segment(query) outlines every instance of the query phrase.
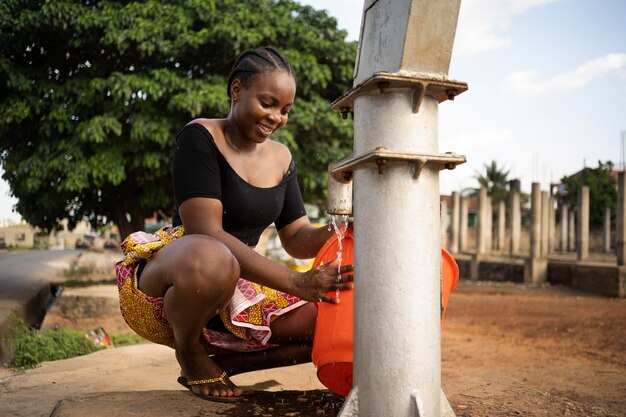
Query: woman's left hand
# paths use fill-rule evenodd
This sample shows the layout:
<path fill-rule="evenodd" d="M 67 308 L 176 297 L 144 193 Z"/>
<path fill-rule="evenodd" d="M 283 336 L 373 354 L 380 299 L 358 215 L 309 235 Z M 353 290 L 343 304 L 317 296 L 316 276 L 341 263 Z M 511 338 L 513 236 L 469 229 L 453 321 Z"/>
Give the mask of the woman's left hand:
<path fill-rule="evenodd" d="M 338 298 L 327 295 L 328 291 L 345 290 L 353 288 L 353 265 L 347 265 L 339 266 L 339 260 L 337 259 L 327 264 L 320 265 L 310 270 L 296 275 L 294 284 L 296 289 L 292 294 L 304 300 L 311 301 L 328 302 L 334 304 L 340 303 Z"/>

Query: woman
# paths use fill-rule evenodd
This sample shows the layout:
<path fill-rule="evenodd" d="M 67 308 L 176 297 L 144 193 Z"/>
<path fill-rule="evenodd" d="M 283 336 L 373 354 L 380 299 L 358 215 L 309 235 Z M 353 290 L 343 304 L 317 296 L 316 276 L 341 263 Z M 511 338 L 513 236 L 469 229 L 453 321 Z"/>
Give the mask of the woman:
<path fill-rule="evenodd" d="M 282 243 L 287 252 L 298 258 L 313 258 L 333 231 L 313 227 L 306 215 L 297 182 L 294 162 L 288 148 L 270 139 L 271 134 L 285 125 L 296 94 L 295 73 L 289 61 L 274 48 L 263 47 L 244 52 L 235 63 L 227 83 L 230 110 L 226 119 L 197 119 L 186 125 L 177 136 L 173 166 L 173 184 L 176 207 L 173 226 L 151 235 L 141 232 L 130 235 L 122 245 L 127 258 L 116 266 L 122 313 L 131 328 L 147 339 L 173 347 L 182 370 L 180 382 L 201 398 L 222 401 L 241 400 L 242 392 L 226 375 L 309 361 L 317 311 L 312 301 L 339 302 L 325 293 L 351 287 L 351 266 L 338 267 L 336 261 L 301 274 L 270 261 L 253 250 L 265 228 L 275 222 Z"/>

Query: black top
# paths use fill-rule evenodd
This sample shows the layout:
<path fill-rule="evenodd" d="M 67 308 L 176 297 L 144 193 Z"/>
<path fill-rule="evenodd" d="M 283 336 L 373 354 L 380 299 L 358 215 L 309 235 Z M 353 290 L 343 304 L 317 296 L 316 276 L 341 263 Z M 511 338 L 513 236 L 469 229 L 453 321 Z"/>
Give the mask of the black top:
<path fill-rule="evenodd" d="M 197 197 L 215 198 L 221 201 L 223 206 L 223 229 L 247 245 L 252 246 L 256 245 L 263 230 L 274 222 L 278 230 L 306 214 L 297 181 L 295 164 L 292 160 L 288 171 L 280 183 L 275 187 L 262 188 L 252 185 L 240 177 L 233 169 L 219 150 L 210 132 L 201 124 L 189 124 L 181 130 L 176 139 L 172 173 L 176 212 L 173 219 L 173 225 L 177 226 L 182 224 L 177 208 L 187 199 Z"/>

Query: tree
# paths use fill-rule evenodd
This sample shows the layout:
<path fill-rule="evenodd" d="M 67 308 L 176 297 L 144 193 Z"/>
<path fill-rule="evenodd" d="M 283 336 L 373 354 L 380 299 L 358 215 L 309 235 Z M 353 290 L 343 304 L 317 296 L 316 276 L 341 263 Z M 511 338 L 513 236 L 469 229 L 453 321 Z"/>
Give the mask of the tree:
<path fill-rule="evenodd" d="M 294 154 L 305 199 L 316 204 L 324 200 L 326 164 L 349 153 L 353 124 L 343 121 L 328 105 L 350 87 L 357 43 L 345 41 L 346 32 L 336 28 L 336 20 L 322 11 L 287 0 L 179 0 L 175 1 L 25 0 L 4 0 L 0 5 L 0 165 L 17 201 L 16 209 L 26 221 L 45 230 L 55 230 L 66 217 L 71 227 L 86 218 L 95 226 L 114 221 L 123 237 L 134 230 L 142 230 L 144 219 L 156 211 L 169 216 L 173 210 L 170 171 L 174 137 L 179 129 L 195 117 L 225 117 L 228 111 L 226 77 L 236 57 L 246 48 L 264 45 L 276 46 L 289 57 L 298 73 L 298 95 L 287 127 L 276 133 L 276 139 L 286 144 Z"/>
<path fill-rule="evenodd" d="M 611 175 L 614 166 L 611 161 L 604 162 L 598 161 L 598 168 L 585 168 L 581 171 L 570 176 L 566 176 L 562 177 L 561 182 L 565 187 L 565 192 L 561 192 L 558 196 L 560 203 L 567 203 L 571 207 L 577 207 L 580 188 L 584 185 L 589 186 L 590 212 L 590 225 L 596 227 L 602 227 L 604 219 L 604 211 L 605 207 L 609 207 L 614 216 L 616 206 L 617 196 L 617 185 L 615 180 Z"/>
<path fill-rule="evenodd" d="M 479 182 L 480 188 L 485 187 L 494 204 L 503 201 L 507 201 L 508 191 L 508 176 L 511 170 L 506 170 L 503 168 L 498 167 L 497 162 L 493 159 L 490 164 L 484 164 L 484 175 L 477 171 L 476 170 L 474 178 Z"/>

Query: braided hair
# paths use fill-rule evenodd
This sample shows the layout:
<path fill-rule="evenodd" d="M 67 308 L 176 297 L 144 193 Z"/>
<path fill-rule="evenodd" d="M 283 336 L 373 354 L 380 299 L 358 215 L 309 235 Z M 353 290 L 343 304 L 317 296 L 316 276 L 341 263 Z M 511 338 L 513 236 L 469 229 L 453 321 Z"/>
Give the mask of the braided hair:
<path fill-rule="evenodd" d="M 267 71 L 280 70 L 286 71 L 289 74 L 296 80 L 295 71 L 289 60 L 276 49 L 270 46 L 258 47 L 260 48 L 249 49 L 245 51 L 237 58 L 229 75 L 227 86 L 227 94 L 230 99 L 231 95 L 230 89 L 232 83 L 235 79 L 239 79 L 244 86 L 247 86 L 250 79 L 257 75 Z"/>

